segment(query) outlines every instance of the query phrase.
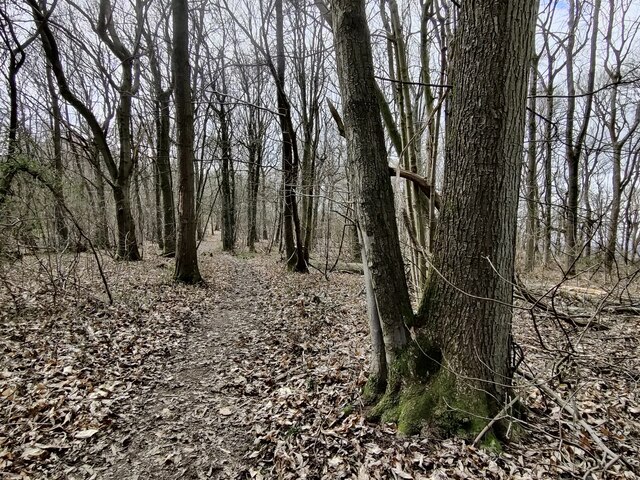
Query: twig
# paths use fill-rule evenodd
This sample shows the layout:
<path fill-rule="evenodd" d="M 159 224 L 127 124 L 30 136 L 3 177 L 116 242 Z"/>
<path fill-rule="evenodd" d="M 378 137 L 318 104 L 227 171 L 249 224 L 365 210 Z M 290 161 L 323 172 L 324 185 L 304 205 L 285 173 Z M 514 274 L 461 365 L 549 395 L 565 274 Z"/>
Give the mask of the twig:
<path fill-rule="evenodd" d="M 476 437 L 473 442 L 471 446 L 476 446 L 484 436 L 492 427 L 497 421 L 504 417 L 505 413 L 518 401 L 520 400 L 520 396 L 516 396 L 495 416 L 491 420 Z"/>

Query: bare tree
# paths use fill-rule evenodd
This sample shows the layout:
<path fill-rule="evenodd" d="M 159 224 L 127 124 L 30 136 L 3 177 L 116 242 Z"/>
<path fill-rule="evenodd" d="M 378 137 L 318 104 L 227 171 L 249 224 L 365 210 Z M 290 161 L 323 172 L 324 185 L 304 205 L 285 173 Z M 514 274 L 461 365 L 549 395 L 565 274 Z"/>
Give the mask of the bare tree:
<path fill-rule="evenodd" d="M 163 12 L 162 18 L 156 23 L 155 34 L 152 34 L 147 17 L 144 33 L 153 85 L 156 153 L 156 164 L 158 184 L 162 207 L 159 211 L 161 227 L 163 256 L 175 256 L 176 240 L 175 207 L 174 202 L 170 160 L 170 101 L 173 88 L 173 81 L 170 81 L 167 88 L 163 89 L 163 77 L 160 66 L 159 51 L 157 44 L 160 30 L 167 20 L 168 12 Z"/>
<path fill-rule="evenodd" d="M 121 145 L 119 162 L 115 161 L 104 130 L 89 107 L 70 89 L 60 57 L 58 44 L 49 24 L 49 13 L 42 9 L 36 0 L 28 0 L 35 20 L 38 26 L 44 50 L 56 79 L 61 96 L 75 108 L 88 124 L 95 139 L 102 158 L 108 170 L 116 206 L 116 215 L 118 227 L 118 256 L 123 259 L 135 261 L 141 258 L 138 248 L 130 201 L 130 180 L 133 167 L 133 159 L 131 149 L 130 119 L 131 115 L 131 98 L 137 87 L 134 83 L 133 74 L 134 55 L 123 45 L 110 21 L 110 3 L 106 0 L 101 1 L 99 19 L 95 29 L 100 31 L 103 39 L 118 56 L 123 59 L 118 117 L 119 131 Z"/>
<path fill-rule="evenodd" d="M 579 163 L 590 123 L 593 100 L 593 95 L 587 95 L 581 119 L 576 119 L 576 98 L 575 57 L 577 50 L 583 48 L 576 45 L 576 41 L 581 13 L 587 3 L 580 0 L 569 0 L 569 30 L 565 45 L 567 100 L 565 143 L 565 152 L 567 168 L 567 197 L 565 213 L 566 222 L 565 241 L 566 258 L 565 267 L 568 274 L 575 274 L 575 266 L 578 253 L 578 227 L 579 219 L 578 215 L 579 195 Z M 593 11 L 591 25 L 589 59 L 586 83 L 586 92 L 593 92 L 595 83 L 596 60 L 601 0 L 595 0 L 592 7 Z"/>
<path fill-rule="evenodd" d="M 616 2 L 609 0 L 609 20 L 605 38 L 607 46 L 607 51 L 604 67 L 611 88 L 608 94 L 608 104 L 603 105 L 596 101 L 596 108 L 601 118 L 609 118 L 605 122 L 609 136 L 612 160 L 611 183 L 612 191 L 611 212 L 605 256 L 605 269 L 611 275 L 618 248 L 618 232 L 620 225 L 621 199 L 625 189 L 629 182 L 637 160 L 637 156 L 627 155 L 632 161 L 624 160 L 626 165 L 623 173 L 623 150 L 627 144 L 637 132 L 640 125 L 640 107 L 637 97 L 624 90 L 620 85 L 624 73 L 623 68 L 627 58 L 632 53 L 631 45 L 638 32 L 637 22 L 629 31 L 626 27 L 626 16 L 631 6 L 631 2 Z M 623 26 L 617 40 L 613 35 L 614 24 Z"/>
<path fill-rule="evenodd" d="M 188 0 L 172 0 L 173 26 L 173 51 L 172 62 L 175 85 L 176 120 L 178 161 L 178 221 L 175 278 L 178 282 L 197 283 L 202 280 L 198 266 L 196 240 L 196 231 L 197 223 L 195 205 L 194 163 L 194 127 L 193 110 L 191 94 L 191 80 L 189 54 L 189 27 Z"/>
<path fill-rule="evenodd" d="M 370 100 L 374 91 L 372 64 L 363 2 L 355 0 L 333 1 L 334 34 L 350 159 L 363 173 L 353 173 L 359 202 L 365 257 L 374 277 L 373 282 L 390 373 L 386 393 L 374 410 L 374 415 L 397 420 L 402 431 L 414 432 L 425 415 L 452 432 L 462 428 L 471 431 L 480 430 L 502 407 L 507 398 L 511 376 L 509 365 L 512 286 L 514 266 L 515 233 L 528 66 L 532 48 L 535 2 L 496 0 L 490 4 L 462 3 L 454 45 L 451 82 L 453 86 L 450 121 L 459 128 L 447 130 L 444 196 L 439 222 L 433 271 L 417 317 L 411 314 L 405 282 L 387 275 L 384 280 L 376 277 L 381 269 L 396 266 L 395 249 L 379 238 L 382 228 L 398 236 L 387 219 L 385 207 L 367 195 L 371 188 L 377 188 L 377 200 L 386 189 L 381 178 L 385 151 L 378 111 Z M 390 321 L 384 308 L 391 291 L 395 313 Z M 382 260 L 374 254 L 382 245 L 386 248 Z M 407 326 L 412 330 L 415 343 L 408 343 Z M 378 139 L 373 147 L 364 147 L 373 139 Z M 398 332 L 398 337 L 390 338 L 391 332 Z"/>

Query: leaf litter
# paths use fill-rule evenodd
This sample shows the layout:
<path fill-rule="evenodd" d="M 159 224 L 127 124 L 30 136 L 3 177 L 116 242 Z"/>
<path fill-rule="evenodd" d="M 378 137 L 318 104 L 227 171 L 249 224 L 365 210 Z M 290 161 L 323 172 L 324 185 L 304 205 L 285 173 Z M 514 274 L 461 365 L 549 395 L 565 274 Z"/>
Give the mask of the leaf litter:
<path fill-rule="evenodd" d="M 514 336 L 526 356 L 523 365 L 574 407 L 574 419 L 531 383 L 520 378 L 517 390 L 526 405 L 527 415 L 513 423 L 519 435 L 499 453 L 486 450 L 461 439 L 442 439 L 425 427 L 419 437 L 399 437 L 393 425 L 367 423 L 359 392 L 366 381 L 369 347 L 364 294 L 361 276 L 333 273 L 328 280 L 318 273 L 300 275 L 287 272 L 274 258 L 263 256 L 245 258 L 217 253 L 211 242 L 204 242 L 200 268 L 208 283 L 204 286 L 175 285 L 171 280 L 172 263 L 149 252 L 141 263 L 128 264 L 102 259 L 116 302 L 107 305 L 96 269 L 88 255 L 56 259 L 53 266 L 39 258 L 26 257 L 0 271 L 4 288 L 0 289 L 0 349 L 0 471 L 4 478 L 134 479 L 197 478 L 466 479 L 637 478 L 640 437 L 640 412 L 638 344 L 639 318 L 634 315 L 599 315 L 608 330 L 562 330 L 548 317 L 535 319 L 546 345 L 542 348 L 527 312 L 515 315 Z M 578 420 L 590 425 L 610 450 L 628 462 L 608 461 Z M 576 351 L 566 355 L 568 337 Z M 578 301 L 566 298 L 567 308 Z"/>

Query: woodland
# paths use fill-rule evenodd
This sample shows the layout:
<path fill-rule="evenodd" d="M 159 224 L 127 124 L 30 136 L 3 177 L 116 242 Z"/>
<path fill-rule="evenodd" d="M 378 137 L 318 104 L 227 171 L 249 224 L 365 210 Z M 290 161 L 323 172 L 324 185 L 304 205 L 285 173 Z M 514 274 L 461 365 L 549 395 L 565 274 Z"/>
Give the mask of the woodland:
<path fill-rule="evenodd" d="M 640 474 L 640 4 L 627 0 L 0 0 L 0 474 L 6 479 L 558 479 L 636 479 Z"/>

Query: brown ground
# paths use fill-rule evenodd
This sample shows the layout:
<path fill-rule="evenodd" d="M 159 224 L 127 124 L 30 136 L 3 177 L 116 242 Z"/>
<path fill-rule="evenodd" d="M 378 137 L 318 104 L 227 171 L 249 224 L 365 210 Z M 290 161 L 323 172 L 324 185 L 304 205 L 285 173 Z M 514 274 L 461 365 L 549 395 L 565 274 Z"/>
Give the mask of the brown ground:
<path fill-rule="evenodd" d="M 0 471 L 4 478 L 136 479 L 221 478 L 636 478 L 640 425 L 639 317 L 633 314 L 597 315 L 609 330 L 574 329 L 540 313 L 535 318 L 545 346 L 539 342 L 529 313 L 517 311 L 515 337 L 526 354 L 524 367 L 574 405 L 578 415 L 620 459 L 602 461 L 602 450 L 583 428 L 534 387 L 524 385 L 520 391 L 529 408 L 523 437 L 498 454 L 475 448 L 458 439 L 440 441 L 425 430 L 423 437 L 397 438 L 392 425 L 371 425 L 364 420 L 359 391 L 365 379 L 368 340 L 361 276 L 332 273 L 327 281 L 322 274 L 298 275 L 286 272 L 276 259 L 259 255 L 226 256 L 211 241 L 201 248 L 201 270 L 208 283 L 203 287 L 176 286 L 171 282 L 172 262 L 147 251 L 144 261 L 133 265 L 102 258 L 115 302 L 108 305 L 92 256 L 28 256 L 17 262 L 0 264 Z M 557 294 L 558 307 L 574 312 L 594 312 L 600 303 L 596 293 L 574 290 Z M 533 290 L 542 294 L 539 279 L 532 279 Z M 575 351 L 569 356 L 568 340 Z"/>

